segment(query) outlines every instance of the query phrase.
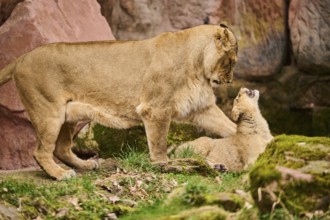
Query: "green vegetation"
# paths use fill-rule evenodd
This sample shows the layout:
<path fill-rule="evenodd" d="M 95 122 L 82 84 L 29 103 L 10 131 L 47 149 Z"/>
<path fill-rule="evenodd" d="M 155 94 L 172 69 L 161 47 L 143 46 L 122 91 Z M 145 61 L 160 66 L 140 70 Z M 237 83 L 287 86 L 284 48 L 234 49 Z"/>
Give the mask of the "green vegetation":
<path fill-rule="evenodd" d="M 208 176 L 202 176 L 198 172 L 182 173 L 163 173 L 149 163 L 147 151 L 139 150 L 129 147 L 129 151 L 124 151 L 117 156 L 116 160 L 119 165 L 120 169 L 114 170 L 101 170 L 79 174 L 77 178 L 62 182 L 51 181 L 46 177 L 39 174 L 34 178 L 30 177 L 30 179 L 20 178 L 21 174 L 5 175 L 0 176 L 0 197 L 1 203 L 9 204 L 17 208 L 22 216 L 27 219 L 31 219 L 39 217 L 50 219 L 98 219 L 113 215 L 119 216 L 123 219 L 138 219 L 143 216 L 143 219 L 153 219 L 166 216 L 175 215 L 186 209 L 202 206 L 203 202 L 207 204 L 206 199 L 210 197 L 209 195 L 216 192 L 230 191 L 240 188 L 242 189 L 247 188 L 247 183 L 241 183 L 245 173 L 229 174 L 223 174 L 216 177 L 212 173 Z M 166 199 L 169 193 L 177 188 L 183 190 L 181 196 Z M 209 203 L 214 205 L 214 201 Z"/>
<path fill-rule="evenodd" d="M 250 173 L 251 192 L 260 210 L 266 213 L 273 209 L 274 204 L 278 203 L 277 207 L 282 209 L 277 214 L 288 212 L 294 214 L 298 214 L 304 212 L 312 212 L 316 210 L 329 211 L 329 204 L 322 205 L 320 201 L 324 200 L 328 202 L 326 198 L 330 193 L 330 164 L 329 160 L 330 156 L 330 138 L 324 137 L 308 137 L 295 135 L 289 136 L 285 135 L 281 135 L 276 137 L 274 141 L 268 146 L 264 154 L 262 154 L 252 169 Z M 260 202 L 260 191 L 264 199 Z M 286 168 L 281 170 L 281 166 Z"/>
<path fill-rule="evenodd" d="M 0 174 L 0 220 L 2 215 L 1 207 L 10 205 L 25 219 L 34 219 L 39 216 L 43 219 L 101 219 L 117 217 L 121 219 L 263 219 L 300 219 L 306 213 L 317 218 L 322 218 L 329 214 L 327 205 L 319 207 L 323 212 L 316 217 L 314 211 L 316 202 L 323 198 L 327 202 L 325 195 L 329 195 L 330 183 L 329 174 L 323 170 L 329 170 L 330 138 L 280 135 L 267 147 L 266 151 L 249 171 L 238 173 L 216 173 L 211 169 L 205 167 L 205 161 L 188 149 L 177 157 L 172 156 L 174 162 L 170 165 L 189 166 L 196 168 L 190 170 L 186 169 L 181 172 L 164 172 L 163 168 L 152 165 L 149 161 L 147 149 L 129 146 L 125 146 L 124 150 L 115 154 L 116 169 L 112 160 L 107 159 L 103 162 L 100 170 L 88 172 L 78 172 L 78 177 L 67 181 L 59 182 L 51 180 L 41 171 L 26 172 L 24 173 Z M 313 176 L 313 182 L 295 181 L 283 181 L 281 171 L 277 170 L 278 166 L 289 167 Z M 273 200 L 268 200 L 270 193 L 270 189 L 275 197 L 275 207 Z M 261 191 L 262 203 L 258 201 L 258 195 Z M 185 160 L 181 158 L 195 158 Z"/>
<path fill-rule="evenodd" d="M 44 218 L 55 219 L 64 217 L 68 219 L 98 219 L 107 216 L 108 213 L 115 213 L 119 215 L 127 212 L 131 210 L 129 207 L 114 205 L 108 202 L 108 200 L 98 193 L 94 181 L 96 176 L 87 174 L 79 178 L 75 178 L 65 182 L 55 182 L 39 185 L 38 182 L 22 180 L 19 180 L 11 178 L 0 181 L 0 198 L 2 202 L 8 203 L 18 208 L 23 217 L 29 219 L 34 219 L 38 217 Z"/>

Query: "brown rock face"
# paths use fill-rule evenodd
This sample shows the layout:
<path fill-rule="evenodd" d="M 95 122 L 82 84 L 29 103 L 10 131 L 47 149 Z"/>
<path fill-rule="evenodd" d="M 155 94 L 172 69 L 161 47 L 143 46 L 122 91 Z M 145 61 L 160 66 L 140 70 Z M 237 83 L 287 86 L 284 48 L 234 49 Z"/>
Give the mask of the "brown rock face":
<path fill-rule="evenodd" d="M 293 54 L 297 64 L 298 68 L 304 72 L 307 72 L 313 74 L 330 74 L 330 43 L 329 39 L 330 33 L 330 8 L 329 10 L 330 0 L 313 0 L 307 1 L 295 0 L 291 0 L 289 11 L 289 23 Z"/>
<path fill-rule="evenodd" d="M 29 121 L 20 117 L 20 113 L 11 112 L 3 107 L 0 107 L 0 122 L 1 120 L 0 129 L 0 169 L 13 169 L 32 166 L 36 166 L 37 165 L 33 158 L 33 151 L 36 145 L 36 136 L 34 130 L 31 125 Z"/>
<path fill-rule="evenodd" d="M 69 42 L 100 40 L 109 40 L 114 38 L 107 22 L 100 14 L 100 7 L 95 0 L 70 1 L 62 0 L 26 0 L 16 6 L 8 20 L 0 27 L 0 69 L 19 56 L 39 46 L 47 43 L 65 41 Z M 33 165 L 35 164 L 32 155 L 36 142 L 35 134 L 17 94 L 14 82 L 11 81 L 0 87 L 0 169 L 13 169 Z"/>
<path fill-rule="evenodd" d="M 162 32 L 179 30 L 206 23 L 217 24 L 223 21 L 227 21 L 230 27 L 234 32 L 238 39 L 239 45 L 239 60 L 236 72 L 236 76 L 247 78 L 264 77 L 277 73 L 281 67 L 285 51 L 286 40 L 285 39 L 285 0 L 268 1 L 258 0 L 233 0 L 229 1 L 215 0 L 199 1 L 201 0 L 176 0 L 168 1 L 126 0 L 122 1 L 116 0 L 98 0 L 102 7 L 102 12 L 107 19 L 117 39 L 143 39 L 152 37 Z"/>
<path fill-rule="evenodd" d="M 239 48 L 237 68 L 235 72 L 237 77 L 246 78 L 261 78 L 273 75 L 279 72 L 284 60 L 286 50 L 285 27 L 285 1 L 283 0 L 270 1 L 256 0 L 251 1 L 247 0 L 243 1 L 236 0 L 234 1 L 222 1 L 218 10 L 211 14 L 210 20 L 220 20 L 222 19 L 229 20 L 230 27 L 232 27 L 238 40 Z"/>

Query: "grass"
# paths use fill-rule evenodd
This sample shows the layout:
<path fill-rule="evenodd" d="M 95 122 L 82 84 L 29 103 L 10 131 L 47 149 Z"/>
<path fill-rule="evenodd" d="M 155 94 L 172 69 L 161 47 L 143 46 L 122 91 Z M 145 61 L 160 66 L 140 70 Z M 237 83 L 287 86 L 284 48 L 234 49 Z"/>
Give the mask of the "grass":
<path fill-rule="evenodd" d="M 150 162 L 148 158 L 148 152 L 145 150 L 137 149 L 133 147 L 129 146 L 128 145 L 127 150 L 123 151 L 117 156 L 115 157 L 116 159 L 119 163 L 122 168 L 129 170 L 135 170 L 141 172 L 156 172 L 157 170 Z"/>
<path fill-rule="evenodd" d="M 7 203 L 17 208 L 24 218 L 29 219 L 34 219 L 38 217 L 50 219 L 57 219 L 65 216 L 66 219 L 79 219 L 83 218 L 94 219 L 99 219 L 100 217 L 104 217 L 109 213 L 115 212 L 113 213 L 121 214 L 127 211 L 125 208 L 118 207 L 108 202 L 106 198 L 100 194 L 95 193 L 98 191 L 94 183 L 96 176 L 92 174 L 88 174 L 81 177 L 72 179 L 64 182 L 54 182 L 42 185 L 32 181 L 28 182 L 18 179 L 10 178 L 0 181 L 0 198 L 2 203 Z"/>
<path fill-rule="evenodd" d="M 148 152 L 130 147 L 128 151 L 123 152 L 115 158 L 121 168 L 121 171 L 107 172 L 103 170 L 79 174 L 78 177 L 63 182 L 49 181 L 40 181 L 39 177 L 35 180 L 31 179 L 12 177 L 0 177 L 0 203 L 10 204 L 18 209 L 23 218 L 32 219 L 39 217 L 46 219 L 96 219 L 105 218 L 109 215 L 114 214 L 122 219 L 155 219 L 177 213 L 183 210 L 196 206 L 198 203 L 198 197 L 208 193 L 228 191 L 239 188 L 247 188 L 247 183 L 241 183 L 245 173 L 235 174 L 225 174 L 214 177 L 213 175 L 207 176 L 202 176 L 197 173 L 162 173 L 149 162 Z M 182 197 L 176 198 L 168 202 L 166 198 L 173 189 L 183 187 L 185 192 Z M 191 152 L 185 152 L 185 157 L 192 156 Z M 114 200 L 117 195 L 118 201 Z"/>
<path fill-rule="evenodd" d="M 250 182 L 248 177 L 249 172 L 216 174 L 206 169 L 193 172 L 175 172 L 165 173 L 150 163 L 148 153 L 146 149 L 127 146 L 125 151 L 120 152 L 115 158 L 119 168 L 110 170 L 106 168 L 106 163 L 101 166 L 101 170 L 79 173 L 77 177 L 64 182 L 56 182 L 47 177 L 43 171 L 35 171 L 0 175 L 0 220 L 3 214 L 3 205 L 9 205 L 14 207 L 24 219 L 34 219 L 38 218 L 47 219 L 104 219 L 116 216 L 122 219 L 188 219 L 184 215 L 190 212 L 192 219 L 223 219 L 228 216 L 233 219 L 299 219 L 295 213 L 290 213 L 282 208 L 276 209 L 269 213 L 260 213 L 255 206 L 250 194 L 265 183 L 259 177 L 250 173 Z M 320 161 L 329 154 L 330 138 L 308 138 L 301 136 L 288 136 L 282 135 L 276 137 L 275 142 L 271 143 L 265 152 L 249 171 L 258 170 L 271 181 L 278 179 L 279 175 L 273 168 L 274 164 L 285 166 L 291 165 L 295 168 L 303 168 L 302 160 Z M 201 158 L 188 148 L 179 154 L 173 155 L 171 159 L 184 158 L 193 158 L 200 160 Z M 326 191 L 329 187 L 328 174 L 322 173 L 324 180 L 321 187 L 312 187 L 313 191 L 322 189 Z M 239 191 L 242 195 L 237 199 L 237 192 L 231 202 L 238 204 L 223 204 L 226 200 L 220 201 L 220 194 L 233 198 L 233 193 Z M 309 192 L 311 188 L 305 189 L 301 183 L 300 186 L 304 192 Z M 311 173 L 318 175 L 319 169 L 312 169 Z M 295 205 L 303 204 L 299 201 L 295 200 Z M 321 216 L 326 216 L 330 212 L 324 212 Z M 291 161 L 286 158 L 297 158 Z M 225 208 L 225 206 L 230 207 L 233 211 Z M 291 193 L 298 193 L 301 191 L 297 190 Z M 210 217 L 207 212 L 214 213 Z M 287 197 L 282 197 L 284 203 Z M 253 183 L 257 185 L 253 190 Z M 242 208 L 242 204 L 249 205 Z"/>

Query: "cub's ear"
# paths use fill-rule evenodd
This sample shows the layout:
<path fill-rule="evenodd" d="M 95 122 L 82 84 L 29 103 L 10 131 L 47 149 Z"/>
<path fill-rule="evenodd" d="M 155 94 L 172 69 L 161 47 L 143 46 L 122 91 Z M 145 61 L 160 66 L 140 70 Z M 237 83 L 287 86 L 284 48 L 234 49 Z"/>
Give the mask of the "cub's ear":
<path fill-rule="evenodd" d="M 243 114 L 237 107 L 233 107 L 231 115 L 232 118 L 236 123 L 239 119 Z"/>

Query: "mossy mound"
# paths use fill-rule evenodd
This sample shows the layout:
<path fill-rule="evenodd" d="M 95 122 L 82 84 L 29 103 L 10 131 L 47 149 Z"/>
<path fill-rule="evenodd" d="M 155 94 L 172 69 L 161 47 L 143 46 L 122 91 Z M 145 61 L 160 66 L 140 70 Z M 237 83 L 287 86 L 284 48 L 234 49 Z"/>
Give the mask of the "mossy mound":
<path fill-rule="evenodd" d="M 264 213 L 272 211 L 276 208 L 282 208 L 287 210 L 291 213 L 297 215 L 304 212 L 314 212 L 318 210 L 325 212 L 329 211 L 330 201 L 330 138 L 324 137 L 309 137 L 293 135 L 291 136 L 281 135 L 276 137 L 274 141 L 268 145 L 265 152 L 258 159 L 256 163 L 250 172 L 251 193 L 260 211 Z"/>
<path fill-rule="evenodd" d="M 147 143 L 147 139 L 143 125 L 142 125 L 128 129 L 118 129 L 110 128 L 103 126 L 99 124 L 92 124 L 85 133 L 86 134 L 80 136 L 78 135 L 75 140 L 75 152 L 93 151 L 97 151 L 100 157 L 105 158 L 116 156 L 120 154 L 133 146 L 137 150 L 143 151 L 148 149 Z M 177 145 L 181 143 L 193 140 L 205 134 L 197 130 L 194 126 L 187 124 L 182 124 L 172 123 L 167 137 L 167 141 L 168 145 Z"/>
<path fill-rule="evenodd" d="M 226 220 L 229 214 L 222 209 L 216 206 L 202 206 L 204 207 L 194 208 L 183 211 L 176 215 L 168 216 L 160 219 L 162 220 Z"/>

